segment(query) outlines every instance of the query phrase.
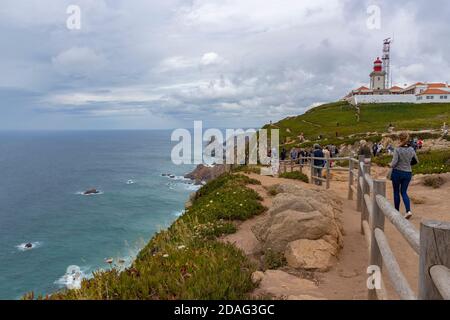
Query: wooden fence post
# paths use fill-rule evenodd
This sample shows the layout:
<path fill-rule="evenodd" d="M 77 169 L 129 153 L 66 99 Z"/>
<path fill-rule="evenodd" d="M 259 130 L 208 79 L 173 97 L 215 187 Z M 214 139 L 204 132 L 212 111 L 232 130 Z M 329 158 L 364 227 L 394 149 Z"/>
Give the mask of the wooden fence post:
<path fill-rule="evenodd" d="M 367 205 L 365 201 L 365 196 L 366 194 L 370 194 L 370 188 L 368 183 L 366 179 L 365 180 L 365 175 L 368 174 L 370 175 L 370 164 L 363 163 L 363 169 L 362 173 L 363 181 L 363 187 L 361 191 L 361 233 L 364 234 L 363 224 L 363 220 L 369 222 L 368 215 L 369 217 Z"/>
<path fill-rule="evenodd" d="M 348 200 L 353 200 L 353 190 L 352 188 L 354 181 L 353 165 L 354 163 L 350 157 L 349 160 L 349 185 L 348 196 Z"/>
<path fill-rule="evenodd" d="M 379 229 L 384 231 L 385 218 L 384 214 L 379 207 L 376 200 L 377 195 L 385 197 L 386 195 L 386 182 L 382 180 L 374 180 L 373 191 L 371 198 L 372 214 L 373 212 L 372 218 L 369 224 L 371 231 L 371 238 L 370 259 L 369 263 L 372 267 L 374 265 L 379 267 L 381 272 L 383 264 L 382 256 L 379 248 L 378 243 L 375 237 L 375 229 Z M 369 288 L 368 295 L 369 300 L 377 300 L 377 296 L 376 289 L 370 290 Z"/>
<path fill-rule="evenodd" d="M 443 300 L 431 277 L 430 270 L 434 265 L 442 265 L 450 269 L 450 222 L 427 221 L 421 222 L 420 235 L 420 246 L 419 269 L 419 300 Z M 450 284 L 444 284 L 449 286 Z"/>
<path fill-rule="evenodd" d="M 331 177 L 330 178 L 331 173 L 331 169 L 330 171 L 331 165 L 331 158 L 326 158 L 326 189 L 329 189 L 330 187 L 330 183 Z"/>
<path fill-rule="evenodd" d="M 360 212 L 362 211 L 362 205 L 361 201 L 362 195 L 362 191 L 360 183 L 360 177 L 362 177 L 363 176 L 361 166 L 360 167 L 361 162 L 364 162 L 364 156 L 362 155 L 363 156 L 359 156 L 358 163 L 358 168 L 357 185 L 357 211 Z"/>

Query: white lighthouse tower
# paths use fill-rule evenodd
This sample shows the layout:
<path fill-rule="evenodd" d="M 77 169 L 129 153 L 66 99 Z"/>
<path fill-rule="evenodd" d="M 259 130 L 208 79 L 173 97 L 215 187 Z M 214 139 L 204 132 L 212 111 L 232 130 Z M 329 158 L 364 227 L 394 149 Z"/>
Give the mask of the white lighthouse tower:
<path fill-rule="evenodd" d="M 382 91 L 386 89 L 386 73 L 383 69 L 383 63 L 380 59 L 379 56 L 374 62 L 374 67 L 373 71 L 370 75 L 370 89 L 374 90 L 375 91 Z"/>

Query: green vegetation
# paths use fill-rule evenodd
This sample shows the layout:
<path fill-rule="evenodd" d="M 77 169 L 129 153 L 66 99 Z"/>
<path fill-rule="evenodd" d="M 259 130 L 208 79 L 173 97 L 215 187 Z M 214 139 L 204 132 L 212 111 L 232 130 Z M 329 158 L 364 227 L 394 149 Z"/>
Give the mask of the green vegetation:
<path fill-rule="evenodd" d="M 270 249 L 267 249 L 265 253 L 263 259 L 264 266 L 263 267 L 264 270 L 273 270 L 278 269 L 287 265 L 287 262 L 283 253 L 276 252 Z"/>
<path fill-rule="evenodd" d="M 355 107 L 342 101 L 323 105 L 310 110 L 304 114 L 296 117 L 290 117 L 273 124 L 273 128 L 279 128 L 281 141 L 293 141 L 299 143 L 298 137 L 302 131 L 306 139 L 310 140 L 310 144 L 303 144 L 302 147 L 310 147 L 317 139 L 322 134 L 322 143 L 335 144 L 349 143 L 357 141 L 363 137 L 369 136 L 368 140 L 380 138 L 379 133 L 386 132 L 390 123 L 398 130 L 410 130 L 437 129 L 441 127 L 444 122 L 450 122 L 450 104 L 414 104 L 408 103 L 374 104 L 360 105 L 360 121 L 357 120 Z M 267 124 L 264 128 L 270 128 Z M 367 134 L 371 132 L 375 135 Z"/>
<path fill-rule="evenodd" d="M 283 173 L 278 176 L 281 178 L 290 179 L 304 181 L 302 182 L 309 183 L 309 181 L 308 177 L 304 174 L 298 171 L 293 171 L 295 172 L 289 172 Z"/>
<path fill-rule="evenodd" d="M 259 174 L 261 173 L 261 169 L 259 166 L 251 165 L 240 165 L 233 169 L 233 172 L 240 172 L 248 174 L 255 173 L 255 174 Z"/>
<path fill-rule="evenodd" d="M 245 176 L 225 174 L 202 187 L 192 205 L 169 229 L 158 233 L 140 252 L 132 266 L 123 271 L 113 268 L 109 270 L 96 272 L 91 280 L 83 280 L 81 289 L 60 292 L 52 295 L 50 299 L 221 299 L 245 299 L 254 286 L 251 280 L 251 275 L 255 268 L 246 257 L 244 253 L 232 245 L 219 242 L 216 237 L 237 231 L 232 220 L 244 220 L 261 213 L 266 209 L 259 203 L 260 197 L 256 192 L 246 187 L 246 184 L 258 182 Z M 32 294 L 24 297 L 31 298 Z"/>
<path fill-rule="evenodd" d="M 271 185 L 273 186 L 268 186 L 264 187 L 269 195 L 272 196 L 276 196 L 278 193 L 278 185 Z"/>
<path fill-rule="evenodd" d="M 418 153 L 420 163 L 413 167 L 413 174 L 436 174 L 450 172 L 450 150 L 436 150 L 434 151 L 422 152 Z M 385 155 L 380 157 L 374 158 L 373 161 L 377 164 L 381 166 L 388 166 L 392 160 L 392 156 Z"/>

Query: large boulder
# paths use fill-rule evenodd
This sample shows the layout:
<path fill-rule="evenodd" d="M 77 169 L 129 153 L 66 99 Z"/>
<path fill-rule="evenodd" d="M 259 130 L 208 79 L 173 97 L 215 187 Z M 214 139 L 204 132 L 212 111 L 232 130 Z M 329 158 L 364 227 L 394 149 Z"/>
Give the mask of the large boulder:
<path fill-rule="evenodd" d="M 254 226 L 252 230 L 256 237 L 261 243 L 262 251 L 272 250 L 289 256 L 288 264 L 295 268 L 322 270 L 328 270 L 343 245 L 343 229 L 341 217 L 342 213 L 342 203 L 335 194 L 325 190 L 311 189 L 305 189 L 296 185 L 287 184 L 277 186 L 278 195 L 274 199 L 273 204 L 264 220 Z M 295 257 L 306 252 L 307 256 L 302 261 Z M 295 243 L 299 240 L 308 240 L 312 242 Z M 298 249 L 302 253 L 296 253 Z"/>
<path fill-rule="evenodd" d="M 276 252 L 284 252 L 288 244 L 293 241 L 300 239 L 304 239 L 317 240 L 329 234 L 335 234 L 332 221 L 318 211 L 307 212 L 303 212 L 292 210 L 286 210 L 274 215 L 272 219 L 267 219 L 265 223 L 256 227 L 253 231 L 256 231 L 255 235 L 263 244 L 263 250 L 271 249 Z"/>
<path fill-rule="evenodd" d="M 288 244 L 285 254 L 285 257 L 288 265 L 294 268 L 299 268 L 307 270 L 323 272 L 328 271 L 333 266 L 336 261 L 337 251 L 337 247 L 324 240 L 313 240 L 301 239 Z"/>

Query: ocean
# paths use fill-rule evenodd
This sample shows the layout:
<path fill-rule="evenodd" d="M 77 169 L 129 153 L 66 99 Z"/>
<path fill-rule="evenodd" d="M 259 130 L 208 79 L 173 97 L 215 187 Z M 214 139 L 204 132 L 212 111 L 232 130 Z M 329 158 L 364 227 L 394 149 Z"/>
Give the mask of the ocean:
<path fill-rule="evenodd" d="M 105 260 L 111 258 L 129 263 L 136 254 L 157 231 L 168 226 L 181 214 L 190 193 L 199 188 L 181 176 L 192 170 L 194 166 L 176 166 L 171 162 L 170 153 L 174 143 L 170 141 L 171 131 L 54 131 L 50 132 L 0 132 L 0 299 L 18 299 L 28 292 L 34 291 L 35 295 L 51 293 L 66 286 L 66 272 L 69 266 L 77 266 L 86 278 L 95 270 L 111 268 Z M 100 193 L 96 195 L 86 196 L 82 192 L 95 187 Z M 34 248 L 26 249 L 25 243 L 32 243 Z M 172 174 L 176 177 L 161 176 L 167 173 Z"/>

